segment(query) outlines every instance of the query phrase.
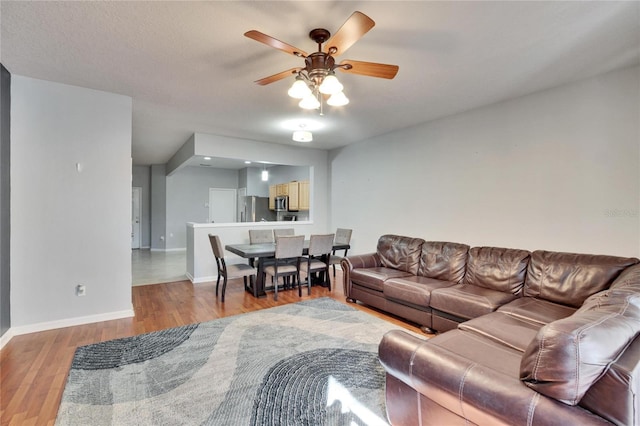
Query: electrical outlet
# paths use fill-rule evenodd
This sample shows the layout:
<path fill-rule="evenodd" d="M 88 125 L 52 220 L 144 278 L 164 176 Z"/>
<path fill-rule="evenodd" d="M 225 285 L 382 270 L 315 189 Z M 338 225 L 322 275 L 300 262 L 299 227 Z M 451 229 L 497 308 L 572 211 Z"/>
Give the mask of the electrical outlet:
<path fill-rule="evenodd" d="M 80 284 L 76 286 L 76 295 L 79 296 L 85 296 L 86 294 L 86 286 Z"/>

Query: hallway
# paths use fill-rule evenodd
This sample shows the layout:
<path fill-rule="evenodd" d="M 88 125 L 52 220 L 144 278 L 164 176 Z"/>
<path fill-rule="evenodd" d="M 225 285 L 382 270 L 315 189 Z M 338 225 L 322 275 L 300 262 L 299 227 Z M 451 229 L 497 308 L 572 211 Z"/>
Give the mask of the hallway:
<path fill-rule="evenodd" d="M 132 269 L 132 286 L 135 286 L 160 283 L 186 280 L 186 250 L 182 251 L 153 251 L 146 249 L 136 249 L 131 251 Z"/>

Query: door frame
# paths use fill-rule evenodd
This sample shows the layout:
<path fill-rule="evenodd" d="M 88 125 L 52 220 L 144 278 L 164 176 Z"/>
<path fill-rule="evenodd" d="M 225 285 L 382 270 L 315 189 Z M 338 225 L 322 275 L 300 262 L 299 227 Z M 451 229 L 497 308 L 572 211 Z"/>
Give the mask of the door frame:
<path fill-rule="evenodd" d="M 131 219 L 131 249 L 141 249 L 142 213 L 142 187 L 132 187 L 132 196 Z M 136 215 L 137 213 L 137 224 L 135 221 Z M 135 210 L 137 205 L 137 211 Z"/>

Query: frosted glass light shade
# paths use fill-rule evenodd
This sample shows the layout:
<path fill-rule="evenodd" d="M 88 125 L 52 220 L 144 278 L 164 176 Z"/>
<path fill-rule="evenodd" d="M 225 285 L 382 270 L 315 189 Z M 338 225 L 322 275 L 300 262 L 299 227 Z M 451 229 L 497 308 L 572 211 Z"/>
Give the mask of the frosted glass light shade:
<path fill-rule="evenodd" d="M 297 142 L 311 142 L 313 139 L 312 133 L 308 131 L 295 131 L 294 130 L 292 139 Z"/>
<path fill-rule="evenodd" d="M 340 91 L 340 92 L 334 94 L 327 100 L 327 104 L 333 106 L 341 106 L 345 105 L 349 103 L 349 100 L 344 93 Z"/>
<path fill-rule="evenodd" d="M 320 103 L 316 97 L 312 94 L 310 94 L 306 96 L 299 102 L 299 106 L 304 109 L 316 109 L 320 107 Z"/>
<path fill-rule="evenodd" d="M 268 181 L 269 174 L 267 170 L 263 170 L 261 174 L 261 180 L 264 181 Z"/>
<path fill-rule="evenodd" d="M 288 91 L 288 95 L 293 98 L 299 99 L 303 99 L 304 97 L 312 94 L 310 89 L 306 83 L 300 79 L 296 79 L 296 80 Z"/>
<path fill-rule="evenodd" d="M 343 91 L 343 86 L 338 80 L 336 76 L 331 74 L 326 76 L 323 81 L 319 87 L 319 91 L 324 94 L 332 95 L 339 92 Z"/>

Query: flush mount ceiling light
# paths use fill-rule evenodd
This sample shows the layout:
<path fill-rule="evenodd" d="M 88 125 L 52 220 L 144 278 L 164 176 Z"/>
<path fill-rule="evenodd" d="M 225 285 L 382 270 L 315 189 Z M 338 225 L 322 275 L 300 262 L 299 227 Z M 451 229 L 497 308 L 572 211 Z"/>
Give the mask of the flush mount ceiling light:
<path fill-rule="evenodd" d="M 297 142 L 310 142 L 313 140 L 313 136 L 311 132 L 307 131 L 300 130 L 298 131 L 294 131 L 293 134 L 292 139 Z"/>
<path fill-rule="evenodd" d="M 342 54 L 373 27 L 375 23 L 372 19 L 357 10 L 347 20 L 337 32 L 330 39 L 331 33 L 323 28 L 314 29 L 308 35 L 318 45 L 318 51 L 308 54 L 302 50 L 255 30 L 247 31 L 244 36 L 298 57 L 305 59 L 305 68 L 293 68 L 256 81 L 260 85 L 266 85 L 295 74 L 295 81 L 288 91 L 289 96 L 300 100 L 299 107 L 306 109 L 318 109 L 322 112 L 323 95 L 330 96 L 326 103 L 332 106 L 340 106 L 348 104 L 349 100 L 343 92 L 343 86 L 335 75 L 336 68 L 343 72 L 360 75 L 390 79 L 394 78 L 398 71 L 399 67 L 394 65 L 348 60 L 343 60 L 341 64 L 336 64 L 334 56 Z M 324 50 L 321 45 L 326 42 Z"/>

